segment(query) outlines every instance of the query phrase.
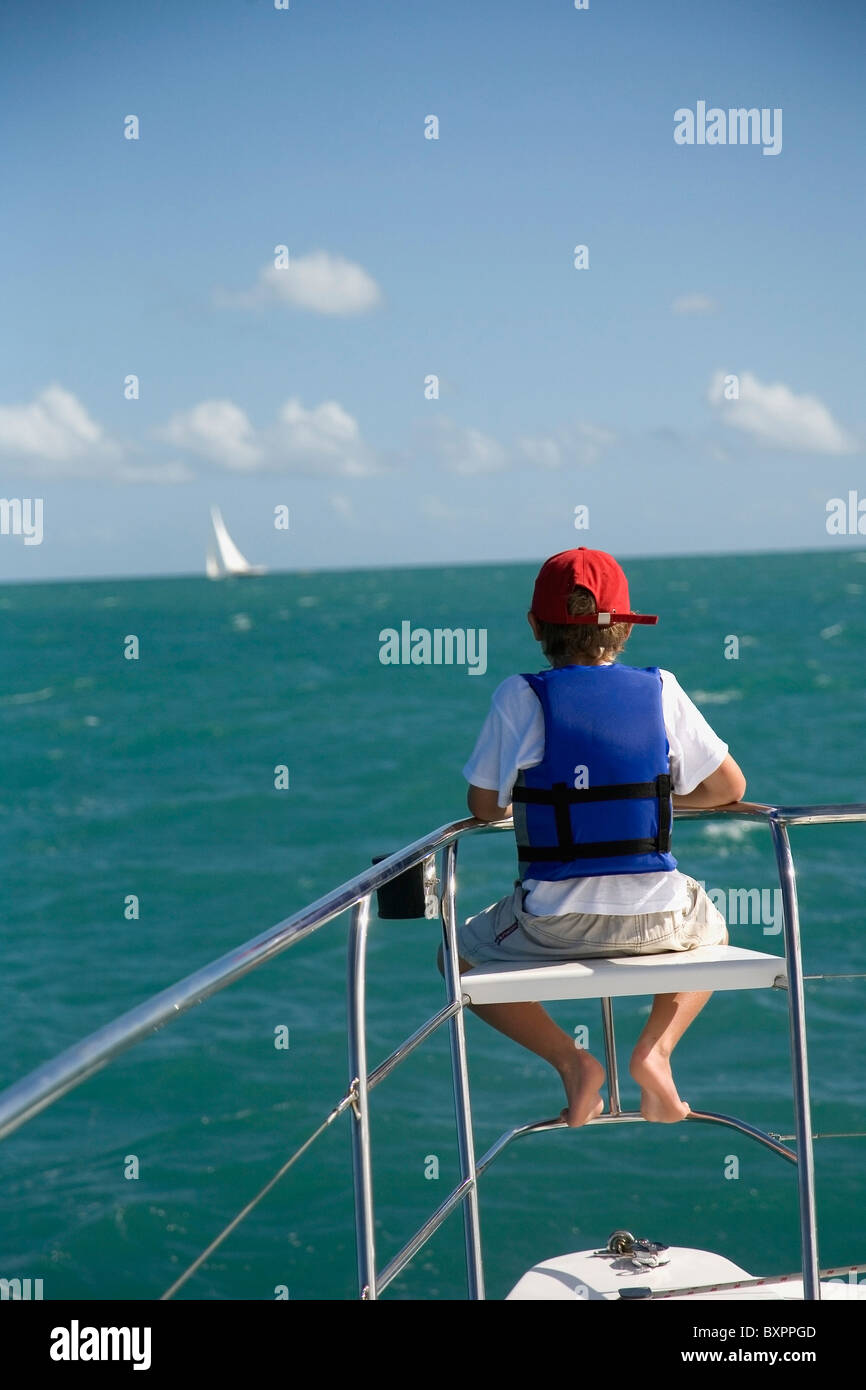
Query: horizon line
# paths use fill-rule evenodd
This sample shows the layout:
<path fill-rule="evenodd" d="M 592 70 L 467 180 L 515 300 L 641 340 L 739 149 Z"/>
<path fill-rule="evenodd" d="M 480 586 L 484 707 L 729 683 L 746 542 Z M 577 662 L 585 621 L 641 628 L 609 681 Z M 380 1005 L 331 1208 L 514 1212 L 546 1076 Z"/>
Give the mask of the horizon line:
<path fill-rule="evenodd" d="M 370 573 L 383 571 L 431 570 L 529 566 L 542 563 L 546 556 L 514 559 L 510 558 L 450 562 L 432 561 L 406 563 L 301 567 L 294 569 L 268 569 L 264 575 L 242 576 L 227 576 L 231 578 L 266 580 L 272 577 L 301 576 L 320 574 Z M 853 553 L 866 550 L 866 545 L 846 544 L 836 546 L 826 545 L 820 546 L 791 548 L 775 547 L 765 550 L 700 550 L 658 553 L 620 552 L 618 557 L 623 563 L 695 559 L 747 558 L 753 556 L 826 554 L 833 549 Z M 80 583 L 85 584 L 197 579 L 210 583 L 214 583 L 200 570 L 150 574 L 62 576 L 47 578 L 0 578 L 0 589 L 9 587 Z"/>

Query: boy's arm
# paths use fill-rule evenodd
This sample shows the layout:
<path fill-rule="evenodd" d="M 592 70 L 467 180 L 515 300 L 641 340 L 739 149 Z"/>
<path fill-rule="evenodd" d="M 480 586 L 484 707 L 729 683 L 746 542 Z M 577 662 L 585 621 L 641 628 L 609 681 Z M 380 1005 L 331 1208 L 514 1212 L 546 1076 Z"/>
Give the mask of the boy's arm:
<path fill-rule="evenodd" d="M 732 757 L 728 753 L 718 768 L 689 793 L 685 794 L 673 793 L 673 807 L 707 808 L 724 806 L 742 801 L 746 788 L 746 781 L 741 770 Z"/>
<path fill-rule="evenodd" d="M 493 822 L 511 817 L 510 789 L 521 767 L 538 761 L 543 754 L 543 718 L 540 705 L 527 684 L 520 676 L 509 677 L 494 691 L 489 711 L 479 735 L 473 753 L 462 770 L 468 784 L 467 803 L 471 814 L 480 821 Z M 502 806 L 498 800 L 502 792 L 509 804 Z"/>
<path fill-rule="evenodd" d="M 699 808 L 718 807 L 742 801 L 746 788 L 746 782 L 741 770 L 733 758 L 728 754 L 718 768 L 688 794 L 673 794 L 673 806 Z M 498 792 L 470 785 L 467 800 L 469 810 L 476 819 L 487 823 L 512 816 L 512 806 L 504 808 L 498 805 Z"/>
<path fill-rule="evenodd" d="M 470 784 L 468 791 L 467 802 L 471 814 L 478 820 L 489 822 L 507 818 L 512 815 L 512 807 L 503 808 L 498 805 L 498 792 L 475 786 Z"/>

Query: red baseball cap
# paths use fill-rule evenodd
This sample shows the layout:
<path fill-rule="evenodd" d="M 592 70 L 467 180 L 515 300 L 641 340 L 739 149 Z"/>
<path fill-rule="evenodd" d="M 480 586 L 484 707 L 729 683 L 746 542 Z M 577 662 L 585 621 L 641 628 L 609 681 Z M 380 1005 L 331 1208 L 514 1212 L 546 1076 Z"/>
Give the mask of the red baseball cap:
<path fill-rule="evenodd" d="M 657 624 L 657 615 L 639 614 L 631 612 L 627 576 L 612 555 L 582 547 L 556 554 L 547 560 L 540 570 L 535 582 L 531 611 L 538 620 L 558 624 L 591 624 L 603 626 L 622 622 L 644 624 Z M 577 585 L 584 587 L 594 596 L 598 612 L 570 616 L 567 606 L 568 597 Z"/>

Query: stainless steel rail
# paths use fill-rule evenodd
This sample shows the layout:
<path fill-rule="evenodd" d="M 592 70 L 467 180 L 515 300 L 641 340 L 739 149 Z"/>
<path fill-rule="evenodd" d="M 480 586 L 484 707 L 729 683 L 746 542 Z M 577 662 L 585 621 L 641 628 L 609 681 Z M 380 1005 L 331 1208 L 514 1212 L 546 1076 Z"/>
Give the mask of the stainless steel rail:
<path fill-rule="evenodd" d="M 394 878 L 468 832 L 485 832 L 490 828 L 468 818 L 441 827 L 409 845 L 284 920 L 125 1013 L 33 1071 L 0 1094 L 0 1140 L 72 1088 L 80 1084 L 128 1048 L 302 940 Z"/>
<path fill-rule="evenodd" d="M 798 1161 L 796 1152 L 788 1148 L 775 1136 L 767 1134 L 744 1122 L 718 1113 L 692 1110 L 686 1117 L 687 1121 L 716 1124 L 732 1128 L 752 1139 L 795 1165 Z M 557 1116 L 550 1119 L 515 1127 L 505 1132 L 478 1161 L 477 1170 L 479 1177 L 511 1142 L 533 1134 L 567 1128 L 566 1122 Z M 612 1108 L 610 1112 L 601 1114 L 587 1126 L 601 1126 L 613 1124 L 637 1123 L 642 1124 L 647 1122 L 641 1113 Z"/>
<path fill-rule="evenodd" d="M 452 1078 L 461 1178 L 462 1182 L 470 1184 L 464 1203 L 464 1233 L 469 1293 L 470 1299 L 484 1300 L 484 1286 L 474 1143 L 463 1008 L 449 1020 Z M 457 843 L 453 842 L 444 851 L 444 892 L 442 900 L 442 917 L 444 933 L 443 954 L 449 1002 L 463 1001 L 459 964 L 457 936 L 457 888 L 456 869 Z"/>
<path fill-rule="evenodd" d="M 352 1113 L 359 1291 L 362 1298 L 375 1299 L 458 1205 L 463 1206 L 469 1297 L 484 1298 L 477 1186 L 479 1176 L 512 1139 L 565 1126 L 560 1119 L 510 1129 L 475 1163 L 462 996 L 457 961 L 456 851 L 461 837 L 512 829 L 511 819 L 484 824 L 468 818 L 444 825 L 373 866 L 295 914 L 127 1012 L 0 1093 L 0 1140 L 128 1049 L 179 1016 L 316 931 L 347 910 L 353 909 L 348 958 L 349 1095 L 340 1105 Z M 379 1275 L 376 1271 L 373 1187 L 367 1092 L 446 1021 L 449 1027 L 461 1178 L 455 1189 Z M 372 893 L 401 874 L 442 852 L 445 890 L 441 901 L 447 1004 L 371 1072 L 366 1064 L 365 959 Z M 725 808 L 676 810 L 677 819 L 742 818 L 765 822 L 770 829 L 782 893 L 797 1154 L 735 1118 L 698 1111 L 688 1118 L 732 1126 L 797 1164 L 804 1298 L 820 1299 L 812 1142 L 801 952 L 795 873 L 787 832 L 789 826 L 866 822 L 866 804 L 781 807 L 742 803 Z M 620 1109 L 611 1000 L 601 1000 L 609 1079 L 609 1111 L 592 1123 L 623 1123 L 643 1118 Z"/>
<path fill-rule="evenodd" d="M 355 1097 L 352 1108 L 352 1130 L 354 1201 L 358 1229 L 361 1235 L 357 1245 L 358 1276 L 361 1299 L 376 1298 L 376 1272 L 372 1166 L 369 1109 L 369 1081 L 366 1040 L 366 951 L 371 901 L 368 894 L 353 910 L 348 955 L 347 1002 L 349 1067 L 351 1082 L 355 1089 Z"/>
<path fill-rule="evenodd" d="M 803 973 L 795 873 L 786 824 L 771 818 L 770 827 L 782 892 L 785 953 L 788 970 L 788 1011 L 798 1165 L 798 1190 L 804 1294 L 804 1300 L 820 1300 L 820 1286 L 810 1094 L 809 1090 Z"/>

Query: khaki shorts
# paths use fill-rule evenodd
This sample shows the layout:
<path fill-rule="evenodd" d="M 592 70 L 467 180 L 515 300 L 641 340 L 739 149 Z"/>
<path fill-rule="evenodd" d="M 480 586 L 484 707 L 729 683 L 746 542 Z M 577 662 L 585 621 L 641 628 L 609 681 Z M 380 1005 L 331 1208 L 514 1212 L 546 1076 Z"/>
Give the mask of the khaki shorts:
<path fill-rule="evenodd" d="M 513 892 L 466 921 L 458 931 L 459 956 L 473 965 L 505 961 L 567 961 L 581 958 L 625 956 L 689 950 L 697 947 L 724 944 L 728 938 L 725 918 L 694 879 L 686 878 L 688 901 L 683 909 L 630 916 L 567 914 L 555 916 L 536 916 L 523 912 L 523 886 L 517 881 Z"/>

